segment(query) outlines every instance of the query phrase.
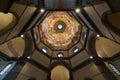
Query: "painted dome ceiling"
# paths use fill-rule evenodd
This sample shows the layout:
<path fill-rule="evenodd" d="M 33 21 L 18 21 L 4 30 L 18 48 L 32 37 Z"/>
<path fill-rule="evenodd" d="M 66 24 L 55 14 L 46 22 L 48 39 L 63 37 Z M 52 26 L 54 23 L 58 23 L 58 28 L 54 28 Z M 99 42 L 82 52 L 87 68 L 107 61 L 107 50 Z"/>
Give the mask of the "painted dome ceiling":
<path fill-rule="evenodd" d="M 64 11 L 51 11 L 39 26 L 40 36 L 41 41 L 47 46 L 54 50 L 65 50 L 71 47 L 79 41 L 80 34 L 81 24 L 80 25 L 70 12 Z"/>

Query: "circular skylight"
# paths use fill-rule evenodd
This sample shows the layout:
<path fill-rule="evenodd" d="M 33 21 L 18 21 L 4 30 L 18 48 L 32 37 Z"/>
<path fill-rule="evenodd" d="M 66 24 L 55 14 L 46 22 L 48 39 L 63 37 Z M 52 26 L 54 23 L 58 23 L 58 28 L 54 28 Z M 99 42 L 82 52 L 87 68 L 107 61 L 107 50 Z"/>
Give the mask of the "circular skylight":
<path fill-rule="evenodd" d="M 54 24 L 54 29 L 56 33 L 64 33 L 67 28 L 67 26 L 65 22 L 63 21 L 56 21 Z"/>
<path fill-rule="evenodd" d="M 63 25 L 62 24 L 58 24 L 58 29 L 62 30 L 61 29 L 63 28 Z"/>
<path fill-rule="evenodd" d="M 43 48 L 41 49 L 43 53 L 48 53 L 48 52 L 47 48 Z"/>

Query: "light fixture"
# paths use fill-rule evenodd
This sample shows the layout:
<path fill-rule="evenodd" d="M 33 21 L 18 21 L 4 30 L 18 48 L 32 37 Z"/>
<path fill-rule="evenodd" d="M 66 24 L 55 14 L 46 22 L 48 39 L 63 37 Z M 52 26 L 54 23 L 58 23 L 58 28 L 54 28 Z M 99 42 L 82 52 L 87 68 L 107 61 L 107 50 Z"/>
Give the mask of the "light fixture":
<path fill-rule="evenodd" d="M 40 9 L 41 14 L 42 13 L 46 11 L 44 9 Z"/>
<path fill-rule="evenodd" d="M 19 36 L 23 38 L 25 36 L 23 34 Z"/>
<path fill-rule="evenodd" d="M 88 57 L 91 59 L 93 59 L 93 56 Z"/>
<path fill-rule="evenodd" d="M 48 53 L 48 52 L 47 48 L 42 48 L 42 52 L 44 53 Z"/>
<path fill-rule="evenodd" d="M 77 13 L 81 12 L 80 11 L 80 8 L 76 8 L 75 11 Z"/>
<path fill-rule="evenodd" d="M 98 57 L 102 58 L 103 57 L 99 54 L 98 53 Z"/>
<path fill-rule="evenodd" d="M 28 56 L 27 59 L 30 59 L 32 57 Z"/>
<path fill-rule="evenodd" d="M 96 37 L 100 37 L 99 33 L 98 35 L 97 33 Z"/>

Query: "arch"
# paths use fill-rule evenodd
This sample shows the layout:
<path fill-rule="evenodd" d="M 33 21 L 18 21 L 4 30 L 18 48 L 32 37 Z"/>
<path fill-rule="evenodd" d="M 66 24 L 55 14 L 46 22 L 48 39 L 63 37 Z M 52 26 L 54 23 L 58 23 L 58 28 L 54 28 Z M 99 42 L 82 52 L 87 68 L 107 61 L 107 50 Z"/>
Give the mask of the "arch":
<path fill-rule="evenodd" d="M 14 12 L 10 11 L 10 12 L 6 14 L 2 12 L 0 12 L 0 36 L 1 36 L 10 30 L 14 27 L 15 27 L 15 26 L 18 22 L 18 15 Z"/>
<path fill-rule="evenodd" d="M 89 40 L 88 45 L 87 44 L 89 54 L 93 56 L 94 57 L 98 57 L 95 46 L 96 36 L 97 35 L 93 33 L 89 36 Z"/>
<path fill-rule="evenodd" d="M 70 73 L 68 69 L 64 66 L 60 65 L 57 65 L 56 67 L 52 69 L 50 79 L 53 80 L 69 80 L 70 78 Z"/>
<path fill-rule="evenodd" d="M 23 57 L 26 57 L 30 55 L 30 53 L 33 54 L 31 53 L 33 49 L 34 44 L 33 46 L 33 41 L 31 40 L 33 40 L 29 33 L 27 33 L 23 36 L 26 36 L 24 37 L 25 43 L 25 50 L 23 54 Z"/>
<path fill-rule="evenodd" d="M 13 57 L 23 56 L 21 55 L 24 53 L 25 49 L 25 40 L 23 39 L 24 38 L 18 37 L 16 38 L 15 38 L 7 42 L 7 46 L 9 50 L 13 55 Z M 7 52 L 4 53 L 9 54 Z"/>
<path fill-rule="evenodd" d="M 16 47 L 15 46 L 14 49 L 16 48 L 17 50 L 19 49 L 17 47 L 21 48 L 23 48 L 21 51 L 23 52 L 19 52 L 20 50 L 18 51 L 20 54 L 19 56 L 25 57 L 29 56 L 32 51 L 33 47 L 32 39 L 30 35 L 27 33 L 23 35 L 25 36 L 23 38 L 19 37 L 18 38 L 23 40 L 21 44 L 20 43 L 16 43 L 20 40 L 15 40 L 13 43 L 16 41 L 18 41 L 14 44 L 18 46 Z M 25 45 L 22 47 L 20 47 L 20 45 Z M 16 37 L 15 39 L 17 39 Z M 24 42 L 23 43 L 23 41 L 24 41 Z"/>
<path fill-rule="evenodd" d="M 73 80 L 73 76 L 71 72 L 71 65 L 67 63 L 64 61 L 57 61 L 53 63 L 52 63 L 49 68 L 51 69 L 49 69 L 50 71 L 48 74 L 48 80 L 51 80 L 50 76 L 51 78 L 51 72 L 56 66 L 60 65 L 65 67 L 65 69 L 66 67 L 68 71 L 69 70 L 70 79 L 68 80 Z"/>
<path fill-rule="evenodd" d="M 10 57 L 15 57 L 22 56 L 20 55 L 24 52 L 25 48 L 25 42 L 23 38 L 18 37 L 16 38 L 15 38 L 5 43 L 0 46 L 0 51 L 4 54 Z"/>
<path fill-rule="evenodd" d="M 102 37 L 100 37 L 96 39 L 95 44 L 96 51 L 98 55 L 98 56 L 102 58 L 103 57 L 112 57 L 116 55 L 120 52 L 120 44 L 117 43 L 109 39 Z"/>
<path fill-rule="evenodd" d="M 33 47 L 32 39 L 31 38 L 29 34 L 25 34 L 23 38 L 21 37 L 17 37 L 5 43 L 0 46 L 0 51 L 10 57 L 21 57 L 19 56 L 25 57 L 29 56 L 32 51 Z"/>
<path fill-rule="evenodd" d="M 61 65 L 64 66 L 69 70 L 71 70 L 71 65 L 70 65 L 64 61 L 57 61 L 53 63 L 50 65 L 50 70 L 51 70 L 57 66 L 57 65 Z"/>
<path fill-rule="evenodd" d="M 120 31 L 120 22 L 119 24 L 120 18 L 120 11 L 115 13 L 110 12 L 112 11 L 109 11 L 105 12 L 102 16 L 102 21 L 106 26 L 108 28 L 112 31 L 115 32 L 119 37 Z"/>

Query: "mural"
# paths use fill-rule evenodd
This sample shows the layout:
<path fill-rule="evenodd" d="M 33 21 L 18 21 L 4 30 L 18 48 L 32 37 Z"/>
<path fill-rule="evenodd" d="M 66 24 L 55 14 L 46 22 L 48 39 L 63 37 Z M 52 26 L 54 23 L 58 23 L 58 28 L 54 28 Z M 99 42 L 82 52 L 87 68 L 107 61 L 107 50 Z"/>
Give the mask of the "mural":
<path fill-rule="evenodd" d="M 48 15 L 39 26 L 40 32 L 40 37 L 41 41 L 49 47 L 54 50 L 65 50 L 71 47 L 79 41 L 80 32 L 80 28 L 81 26 L 76 20 L 70 12 L 64 11 L 53 11 L 48 14 Z"/>

